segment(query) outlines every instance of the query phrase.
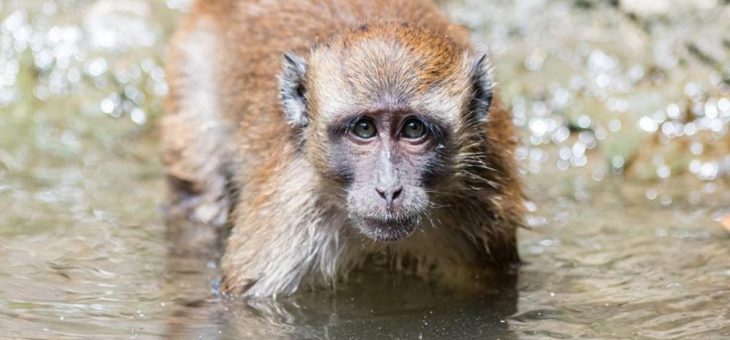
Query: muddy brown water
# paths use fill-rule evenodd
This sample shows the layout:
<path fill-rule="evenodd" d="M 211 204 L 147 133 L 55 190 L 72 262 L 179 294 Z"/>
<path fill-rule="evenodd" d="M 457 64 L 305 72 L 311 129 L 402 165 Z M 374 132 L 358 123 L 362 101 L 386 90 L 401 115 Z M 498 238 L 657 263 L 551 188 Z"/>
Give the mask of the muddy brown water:
<path fill-rule="evenodd" d="M 164 43 L 188 1 L 0 0 L 0 338 L 271 338 L 730 338 L 730 235 L 719 223 L 730 211 L 730 62 L 730 6 L 724 1 L 441 1 L 450 16 L 473 29 L 475 39 L 492 54 L 503 100 L 512 110 L 524 141 L 518 153 L 528 187 L 530 229 L 520 231 L 520 250 L 525 263 L 515 277 L 496 278 L 492 293 L 476 296 L 452 294 L 409 277 L 391 277 L 377 271 L 361 273 L 334 291 L 320 290 L 270 302 L 243 303 L 217 295 L 216 244 L 187 222 L 163 220 L 164 187 L 155 128 L 166 89 L 161 63 Z M 188 244 L 210 244 L 200 252 L 181 251 Z"/>

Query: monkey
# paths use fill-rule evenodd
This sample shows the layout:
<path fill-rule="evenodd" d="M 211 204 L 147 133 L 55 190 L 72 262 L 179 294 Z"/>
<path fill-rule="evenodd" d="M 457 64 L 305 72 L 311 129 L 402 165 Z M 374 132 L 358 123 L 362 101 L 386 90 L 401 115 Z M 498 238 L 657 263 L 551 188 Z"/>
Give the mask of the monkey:
<path fill-rule="evenodd" d="M 367 265 L 383 266 L 393 272 L 414 274 L 445 286 L 474 285 L 484 273 L 509 271 L 520 263 L 516 242 L 516 230 L 523 225 L 523 191 L 514 153 L 519 142 L 511 118 L 496 96 L 488 56 L 472 45 L 467 28 L 454 23 L 430 0 L 215 0 L 195 0 L 170 43 L 166 67 L 169 90 L 161 123 L 162 160 L 169 184 L 171 211 L 207 225 L 224 226 L 228 233 L 220 263 L 223 293 L 250 299 L 291 295 L 304 287 L 332 286 L 346 280 L 349 272 Z"/>

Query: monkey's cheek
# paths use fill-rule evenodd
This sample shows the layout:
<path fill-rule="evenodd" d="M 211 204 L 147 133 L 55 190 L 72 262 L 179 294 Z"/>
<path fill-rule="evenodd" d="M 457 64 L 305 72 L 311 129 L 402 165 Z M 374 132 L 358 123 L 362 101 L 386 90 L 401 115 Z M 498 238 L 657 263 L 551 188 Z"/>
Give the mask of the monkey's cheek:
<path fill-rule="evenodd" d="M 412 235 L 417 228 L 418 224 L 416 219 L 411 219 L 404 221 L 381 220 L 366 218 L 357 219 L 354 224 L 360 232 L 369 238 L 381 242 L 396 242 L 407 238 Z"/>

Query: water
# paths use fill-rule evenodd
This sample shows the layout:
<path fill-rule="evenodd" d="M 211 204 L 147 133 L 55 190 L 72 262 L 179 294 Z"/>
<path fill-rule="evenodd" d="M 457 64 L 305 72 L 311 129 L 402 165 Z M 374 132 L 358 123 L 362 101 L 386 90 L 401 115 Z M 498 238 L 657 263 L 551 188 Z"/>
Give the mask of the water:
<path fill-rule="evenodd" d="M 161 219 L 164 189 L 155 128 L 166 89 L 161 63 L 164 43 L 188 1 L 0 0 L 0 338 L 219 338 L 288 336 L 312 338 L 386 337 L 397 338 L 719 338 L 730 336 L 730 236 L 719 221 L 730 212 L 730 19 L 730 5 L 725 1 L 496 1 L 441 1 L 453 18 L 473 29 L 475 38 L 493 54 L 502 100 L 511 108 L 524 140 L 518 154 L 528 186 L 531 229 L 520 231 L 520 250 L 526 263 L 515 277 L 496 278 L 493 292 L 480 296 L 456 295 L 407 277 L 393 277 L 377 272 L 358 273 L 348 285 L 270 302 L 242 303 L 217 296 L 216 241 L 197 226 Z"/>

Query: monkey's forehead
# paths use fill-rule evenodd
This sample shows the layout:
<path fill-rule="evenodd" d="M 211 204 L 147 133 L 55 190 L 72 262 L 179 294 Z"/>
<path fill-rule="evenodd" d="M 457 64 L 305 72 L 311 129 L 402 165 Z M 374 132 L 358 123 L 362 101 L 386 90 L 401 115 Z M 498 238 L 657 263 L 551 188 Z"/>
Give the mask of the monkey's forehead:
<path fill-rule="evenodd" d="M 424 89 L 421 85 L 408 78 L 400 78 L 384 79 L 376 77 L 365 79 L 351 79 L 326 73 L 321 76 L 315 78 L 314 86 L 310 88 L 312 115 L 327 121 L 339 120 L 342 116 L 353 115 L 386 110 L 421 114 L 438 115 L 441 121 L 456 121 L 468 107 L 471 89 L 467 78 L 452 78 Z"/>
<path fill-rule="evenodd" d="M 431 31 L 408 25 L 390 25 L 379 24 L 365 31 L 357 30 L 347 31 L 332 38 L 330 42 L 319 46 L 313 49 L 311 57 L 313 63 L 341 69 L 342 73 L 358 76 L 359 72 L 382 71 L 384 75 L 397 76 L 416 75 L 423 81 L 435 81 L 460 73 L 465 53 L 470 51 L 470 46 L 459 43 L 448 35 Z"/>
<path fill-rule="evenodd" d="M 331 45 L 314 50 L 310 56 L 309 64 L 308 81 L 315 104 L 320 105 L 316 109 L 317 113 L 328 117 L 371 107 L 392 106 L 397 107 L 410 107 L 415 111 L 424 110 L 455 118 L 464 109 L 471 90 L 470 80 L 473 63 L 473 57 L 470 51 L 440 37 L 420 33 L 412 36 L 396 34 L 369 35 L 350 40 L 342 40 L 340 45 Z"/>

